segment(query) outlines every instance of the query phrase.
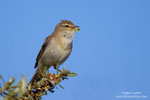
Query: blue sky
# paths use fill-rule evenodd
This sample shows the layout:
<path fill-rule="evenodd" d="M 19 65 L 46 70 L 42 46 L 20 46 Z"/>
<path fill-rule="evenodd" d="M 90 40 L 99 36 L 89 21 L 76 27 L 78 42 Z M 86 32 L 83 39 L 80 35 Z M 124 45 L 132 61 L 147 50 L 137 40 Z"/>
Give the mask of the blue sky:
<path fill-rule="evenodd" d="M 56 89 L 54 94 L 48 93 L 48 95 L 43 97 L 43 100 L 55 99 L 56 100 L 93 100 L 119 100 L 115 96 L 123 95 L 122 92 L 141 92 L 140 96 L 144 95 L 148 97 L 141 100 L 145 100 L 150 99 L 150 82 L 149 78 L 150 74 L 150 27 L 150 0 L 54 0 L 43 0 L 45 1 L 37 0 L 1 0 L 0 3 L 0 66 L 0 74 L 2 74 L 7 81 L 11 76 L 15 76 L 19 80 L 22 74 L 26 76 L 29 81 L 35 71 L 34 66 L 35 60 L 38 53 L 43 43 L 46 36 L 50 35 L 53 31 L 57 23 L 59 23 L 61 19 L 65 19 L 73 21 L 77 25 L 81 26 L 80 32 L 76 33 L 73 43 L 73 51 L 71 55 L 67 60 L 61 67 L 61 68 L 65 65 L 67 69 L 72 71 L 78 73 L 78 76 L 65 81 L 61 83 L 65 88 L 64 90 L 60 88 L 57 91 Z M 132 100 L 137 100 L 137 98 L 133 98 Z M 125 99 L 129 100 L 131 99 L 124 98 Z"/>

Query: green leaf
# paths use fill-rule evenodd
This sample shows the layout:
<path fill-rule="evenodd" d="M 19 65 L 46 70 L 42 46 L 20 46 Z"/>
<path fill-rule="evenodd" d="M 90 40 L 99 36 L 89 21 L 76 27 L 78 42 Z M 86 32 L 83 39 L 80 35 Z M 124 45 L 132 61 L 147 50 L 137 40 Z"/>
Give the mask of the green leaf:
<path fill-rule="evenodd" d="M 59 84 L 58 83 L 59 87 L 61 87 L 63 89 L 65 88 L 61 85 Z"/>
<path fill-rule="evenodd" d="M 2 88 L 1 92 L 3 92 L 8 89 L 9 85 L 10 85 L 8 81 L 7 83 L 5 83 L 3 88 Z"/>
<path fill-rule="evenodd" d="M 10 86 L 13 82 L 14 84 L 15 79 L 13 78 L 12 78 L 9 80 Z"/>
<path fill-rule="evenodd" d="M 70 72 L 72 73 L 67 74 L 67 76 L 71 76 L 72 77 L 77 76 L 77 73 L 76 73 Z"/>

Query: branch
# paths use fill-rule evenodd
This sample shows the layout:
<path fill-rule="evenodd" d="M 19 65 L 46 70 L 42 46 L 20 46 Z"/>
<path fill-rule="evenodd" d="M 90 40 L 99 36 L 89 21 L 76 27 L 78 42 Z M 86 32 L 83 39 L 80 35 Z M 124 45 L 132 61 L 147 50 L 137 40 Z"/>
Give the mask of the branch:
<path fill-rule="evenodd" d="M 29 83 L 26 89 L 26 80 L 22 75 L 22 80 L 16 85 L 13 84 L 15 80 L 16 79 L 12 78 L 7 82 L 4 82 L 4 80 L 0 74 L 0 79 L 4 84 L 2 88 L 2 84 L 0 84 L 0 92 L 1 98 L 2 98 L 6 100 L 10 100 L 11 97 L 11 100 L 40 100 L 43 95 L 47 95 L 47 93 L 48 91 L 52 93 L 54 93 L 54 88 L 58 86 L 62 88 L 64 87 L 59 84 L 59 83 L 64 80 L 71 76 L 72 77 L 76 76 L 77 75 L 76 73 L 72 73 L 68 70 L 65 70 L 65 66 L 60 73 L 54 74 L 50 74 L 49 72 L 45 74 L 42 74 L 42 78 L 40 80 L 36 81 L 36 79 L 33 83 Z"/>

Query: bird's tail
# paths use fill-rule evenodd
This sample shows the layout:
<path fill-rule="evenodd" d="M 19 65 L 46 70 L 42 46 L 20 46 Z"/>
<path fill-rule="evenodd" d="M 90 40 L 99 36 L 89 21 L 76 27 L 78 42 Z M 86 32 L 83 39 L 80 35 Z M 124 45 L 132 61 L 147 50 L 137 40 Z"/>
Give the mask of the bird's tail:
<path fill-rule="evenodd" d="M 33 85 L 35 81 L 36 82 L 37 82 L 41 80 L 42 78 L 46 73 L 48 69 L 48 67 L 43 67 L 45 68 L 40 69 L 42 68 L 37 68 L 37 69 L 33 76 L 28 85 L 30 84 Z"/>
<path fill-rule="evenodd" d="M 37 69 L 29 83 L 29 84 L 33 84 L 35 82 L 41 81 L 40 80 L 42 77 L 42 72 L 41 71 Z"/>

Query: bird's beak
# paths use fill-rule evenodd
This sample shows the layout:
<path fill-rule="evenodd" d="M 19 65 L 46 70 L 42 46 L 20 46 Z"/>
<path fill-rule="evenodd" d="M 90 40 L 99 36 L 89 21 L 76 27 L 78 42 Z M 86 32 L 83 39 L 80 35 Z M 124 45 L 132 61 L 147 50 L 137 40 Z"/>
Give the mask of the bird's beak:
<path fill-rule="evenodd" d="M 79 27 L 81 26 L 75 26 L 75 24 L 72 28 L 72 30 L 79 31 L 80 30 Z"/>

